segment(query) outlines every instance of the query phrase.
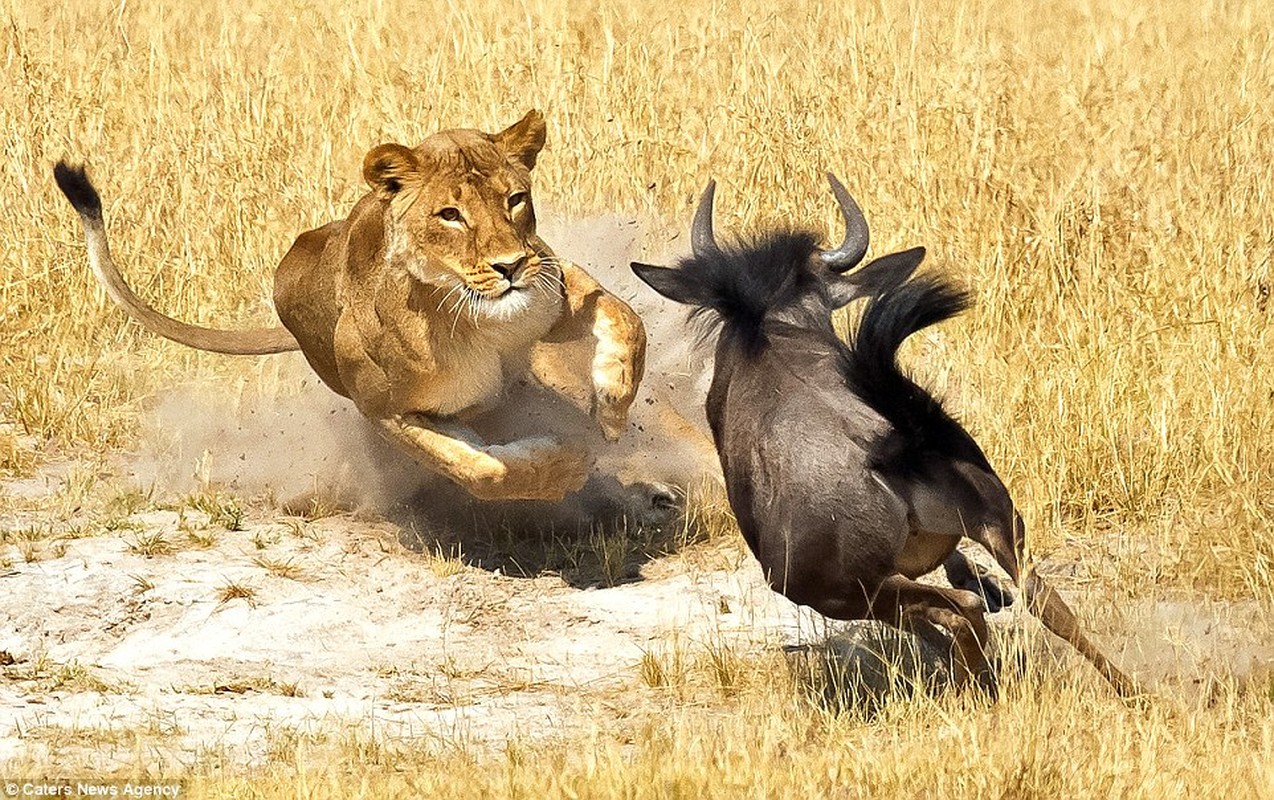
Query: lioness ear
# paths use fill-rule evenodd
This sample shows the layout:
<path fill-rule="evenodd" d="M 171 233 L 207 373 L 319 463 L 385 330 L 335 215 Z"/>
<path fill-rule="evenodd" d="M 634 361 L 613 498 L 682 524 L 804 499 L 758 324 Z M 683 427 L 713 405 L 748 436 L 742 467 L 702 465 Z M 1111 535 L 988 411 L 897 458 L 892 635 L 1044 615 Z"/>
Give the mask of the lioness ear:
<path fill-rule="evenodd" d="M 369 151 L 365 157 L 363 165 L 363 175 L 369 186 L 387 198 L 400 191 L 406 178 L 418 169 L 419 163 L 412 150 L 399 144 L 382 144 Z"/>
<path fill-rule="evenodd" d="M 546 141 L 546 126 L 544 118 L 540 111 L 533 109 L 516 123 L 493 136 L 494 143 L 504 149 L 510 158 L 522 164 L 529 170 L 534 168 L 538 154 L 542 149 Z"/>

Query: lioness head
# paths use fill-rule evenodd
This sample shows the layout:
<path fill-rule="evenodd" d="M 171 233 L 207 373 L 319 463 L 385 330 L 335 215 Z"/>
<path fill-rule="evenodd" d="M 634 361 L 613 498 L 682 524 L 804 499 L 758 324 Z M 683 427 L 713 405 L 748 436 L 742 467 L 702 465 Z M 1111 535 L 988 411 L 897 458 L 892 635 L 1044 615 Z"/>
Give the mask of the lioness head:
<path fill-rule="evenodd" d="M 473 317 L 510 316 L 527 307 L 533 294 L 560 280 L 533 246 L 536 225 L 529 174 L 546 139 L 544 117 L 534 109 L 510 127 L 496 134 L 456 128 L 432 135 L 415 149 L 396 144 L 383 144 L 371 150 L 364 159 L 364 178 L 387 207 L 386 256 L 390 263 L 406 269 L 418 281 L 445 291 L 454 308 L 465 307 Z"/>

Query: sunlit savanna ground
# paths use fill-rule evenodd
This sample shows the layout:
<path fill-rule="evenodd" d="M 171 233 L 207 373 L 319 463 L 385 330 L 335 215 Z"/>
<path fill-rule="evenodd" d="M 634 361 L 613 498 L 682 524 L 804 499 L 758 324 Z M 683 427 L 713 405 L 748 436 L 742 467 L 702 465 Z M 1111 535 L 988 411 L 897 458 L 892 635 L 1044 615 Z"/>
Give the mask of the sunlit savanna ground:
<path fill-rule="evenodd" d="M 1013 491 L 1042 558 L 1078 566 L 1076 583 L 1112 601 L 1206 598 L 1274 606 L 1274 369 L 1270 262 L 1274 244 L 1273 13 L 1261 2 L 683 3 L 312 3 L 160 4 L 5 0 L 2 38 L 0 216 L 0 470 L 28 475 L 51 457 L 93 461 L 135 447 L 144 413 L 166 387 L 197 382 L 245 393 L 282 392 L 274 360 L 232 361 L 155 340 L 102 300 L 85 266 L 79 227 L 49 174 L 58 157 L 87 161 L 104 194 L 113 248 L 141 294 L 177 317 L 221 325 L 269 322 L 271 271 L 297 232 L 344 214 L 361 193 L 361 156 L 380 141 L 415 142 L 442 126 L 504 127 L 533 106 L 546 111 L 551 141 L 535 172 L 538 198 L 564 216 L 621 211 L 672 231 L 686 224 L 694 197 L 711 175 L 719 181 L 719 230 L 795 223 L 837 229 L 822 172 L 835 169 L 868 212 L 876 251 L 924 243 L 934 265 L 973 287 L 977 309 L 909 348 L 922 375 L 951 398 Z M 1085 676 L 1028 678 L 994 707 L 964 698 L 899 703 L 874 722 L 822 713 L 777 684 L 786 673 L 760 653 L 728 693 L 704 686 L 660 697 L 649 722 L 549 746 L 512 741 L 501 756 L 364 741 L 285 748 L 263 773 L 202 778 L 208 793 L 230 796 L 660 796 L 1270 796 L 1274 689 L 1267 674 L 1187 698 L 1171 690 L 1146 710 L 1119 706 Z M 49 506 L 50 526 L 80 509 L 65 498 Z M 724 529 L 713 546 L 739 546 Z"/>

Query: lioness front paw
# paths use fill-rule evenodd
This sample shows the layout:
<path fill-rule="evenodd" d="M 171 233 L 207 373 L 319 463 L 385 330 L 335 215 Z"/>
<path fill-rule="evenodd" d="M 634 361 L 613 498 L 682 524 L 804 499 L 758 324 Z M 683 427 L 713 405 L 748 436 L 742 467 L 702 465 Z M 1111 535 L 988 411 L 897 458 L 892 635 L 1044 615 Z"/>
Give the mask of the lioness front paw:
<path fill-rule="evenodd" d="M 615 298 L 610 297 L 606 313 L 600 313 L 594 327 L 597 346 L 592 367 L 593 398 L 592 412 L 607 439 L 613 441 L 619 438 L 627 427 L 628 414 L 644 372 L 646 341 L 645 331 L 639 319 L 630 309 Z"/>
<path fill-rule="evenodd" d="M 674 486 L 658 482 L 641 482 L 623 486 L 625 514 L 637 525 L 643 527 L 658 527 L 674 521 L 683 511 L 685 502 L 685 492 Z"/>
<path fill-rule="evenodd" d="M 616 441 L 627 428 L 628 414 L 635 397 L 640 379 L 640 375 L 632 360 L 624 357 L 622 350 L 597 359 L 593 369 L 594 392 L 591 413 L 598 422 L 606 438 L 610 441 Z"/>
<path fill-rule="evenodd" d="M 628 413 L 632 404 L 635 387 L 625 387 L 615 391 L 609 387 L 599 387 L 594 396 L 591 413 L 600 426 L 607 441 L 617 441 L 626 429 L 628 422 Z"/>
<path fill-rule="evenodd" d="M 494 474 L 483 476 L 468 487 L 470 492 L 480 499 L 495 500 L 538 500 L 557 501 L 584 486 L 592 466 L 592 458 L 587 449 L 545 438 L 536 438 L 486 448 L 485 452 L 503 467 Z"/>

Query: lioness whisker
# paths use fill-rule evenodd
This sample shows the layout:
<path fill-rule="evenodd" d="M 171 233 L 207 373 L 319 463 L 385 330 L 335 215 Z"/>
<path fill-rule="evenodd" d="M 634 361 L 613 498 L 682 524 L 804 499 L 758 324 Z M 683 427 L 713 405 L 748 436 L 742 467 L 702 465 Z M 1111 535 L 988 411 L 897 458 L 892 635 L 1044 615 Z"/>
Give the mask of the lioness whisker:
<path fill-rule="evenodd" d="M 465 312 L 465 308 L 470 296 L 470 292 L 466 286 L 460 285 L 461 292 L 459 294 L 449 313 L 453 314 L 453 320 L 450 334 L 454 336 L 460 318 Z"/>
<path fill-rule="evenodd" d="M 536 275 L 536 281 L 543 284 L 549 294 L 560 293 L 566 290 L 565 282 L 560 272 L 542 271 Z"/>
<path fill-rule="evenodd" d="M 535 276 L 532 282 L 532 286 L 547 297 L 552 297 L 555 293 L 555 289 L 560 290 L 564 290 L 564 285 L 558 276 L 542 271 Z"/>
<path fill-rule="evenodd" d="M 465 288 L 463 283 L 458 283 L 449 290 L 440 300 L 438 304 L 437 310 L 441 311 L 445 303 L 452 295 Z"/>
<path fill-rule="evenodd" d="M 560 272 L 541 272 L 540 274 L 547 283 L 557 288 L 564 289 L 565 287 L 565 282 Z"/>

